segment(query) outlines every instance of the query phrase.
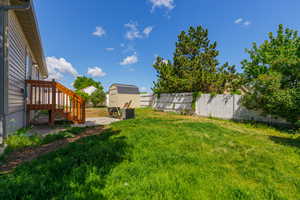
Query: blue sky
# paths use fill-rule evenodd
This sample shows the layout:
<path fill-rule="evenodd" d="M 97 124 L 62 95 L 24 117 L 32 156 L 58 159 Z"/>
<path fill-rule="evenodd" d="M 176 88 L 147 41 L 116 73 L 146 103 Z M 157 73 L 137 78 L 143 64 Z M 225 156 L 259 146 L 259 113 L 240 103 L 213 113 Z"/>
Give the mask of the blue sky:
<path fill-rule="evenodd" d="M 74 0 L 34 0 L 46 58 L 51 77 L 55 77 L 69 88 L 77 75 L 85 75 L 101 82 L 106 89 L 113 83 L 124 83 L 137 85 L 144 91 L 150 91 L 152 84 L 156 79 L 156 73 L 152 66 L 156 55 L 171 60 L 178 34 L 183 30 L 187 30 L 189 26 L 201 25 L 209 30 L 209 37 L 211 41 L 217 41 L 220 54 L 218 58 L 221 63 L 228 62 L 240 68 L 240 62 L 248 56 L 243 49 L 251 47 L 252 42 L 260 43 L 267 38 L 267 33 L 276 31 L 278 24 L 283 24 L 287 27 L 300 30 L 300 0 L 251 0 L 246 1 L 236 0 L 132 0 L 90 0 L 86 1 Z"/>

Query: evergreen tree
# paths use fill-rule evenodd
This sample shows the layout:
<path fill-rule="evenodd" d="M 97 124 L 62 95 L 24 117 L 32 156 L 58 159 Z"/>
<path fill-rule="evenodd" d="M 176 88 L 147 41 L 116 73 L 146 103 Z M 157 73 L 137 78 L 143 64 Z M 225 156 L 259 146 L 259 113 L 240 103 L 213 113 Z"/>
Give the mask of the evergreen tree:
<path fill-rule="evenodd" d="M 217 57 L 220 53 L 216 48 L 218 43 L 212 42 L 208 39 L 208 30 L 199 26 L 195 28 L 191 26 L 187 32 L 181 32 L 176 43 L 176 47 L 173 58 L 173 62 L 167 61 L 160 57 L 158 57 L 154 66 L 158 75 L 158 80 L 154 84 L 154 92 L 159 93 L 182 92 L 198 92 L 209 93 L 213 92 L 220 93 L 224 93 L 224 91 L 233 91 L 232 86 L 233 86 L 232 81 L 240 79 L 235 70 L 235 66 L 231 66 L 227 63 L 220 67 L 218 67 L 218 62 Z"/>

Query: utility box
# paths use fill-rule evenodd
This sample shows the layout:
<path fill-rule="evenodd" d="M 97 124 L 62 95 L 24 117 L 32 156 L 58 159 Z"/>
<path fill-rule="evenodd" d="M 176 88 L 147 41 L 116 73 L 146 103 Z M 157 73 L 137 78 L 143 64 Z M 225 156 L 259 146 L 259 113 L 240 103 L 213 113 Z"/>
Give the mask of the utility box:
<path fill-rule="evenodd" d="M 121 109 L 121 118 L 124 120 L 130 119 L 134 119 L 135 117 L 135 109 Z"/>

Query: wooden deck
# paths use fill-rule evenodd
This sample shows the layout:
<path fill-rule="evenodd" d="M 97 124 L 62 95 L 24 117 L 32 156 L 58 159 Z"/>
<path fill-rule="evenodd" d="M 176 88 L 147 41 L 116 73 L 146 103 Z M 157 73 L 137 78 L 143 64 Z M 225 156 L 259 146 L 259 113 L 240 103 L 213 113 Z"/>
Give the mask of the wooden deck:
<path fill-rule="evenodd" d="M 48 110 L 49 114 L 49 124 L 52 125 L 54 124 L 56 116 L 60 115 L 65 117 L 66 119 L 71 121 L 75 123 L 85 123 L 85 102 L 83 98 L 82 98 L 71 90 L 65 87 L 61 84 L 54 81 L 28 80 L 26 81 L 29 91 L 29 96 L 27 106 L 27 119 L 30 119 L 30 111 L 44 110 Z"/>

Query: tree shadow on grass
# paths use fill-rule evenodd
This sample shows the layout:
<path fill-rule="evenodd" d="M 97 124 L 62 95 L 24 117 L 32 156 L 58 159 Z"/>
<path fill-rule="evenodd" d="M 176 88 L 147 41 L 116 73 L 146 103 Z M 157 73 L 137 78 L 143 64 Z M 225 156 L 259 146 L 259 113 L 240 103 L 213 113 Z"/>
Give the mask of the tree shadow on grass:
<path fill-rule="evenodd" d="M 300 139 L 299 137 L 295 139 L 289 138 L 280 137 L 276 136 L 270 136 L 269 138 L 274 142 L 280 144 L 288 146 L 300 148 Z"/>
<path fill-rule="evenodd" d="M 0 176 L 0 199 L 4 199 L 8 200 L 13 199 L 75 199 L 105 199 L 101 191 L 105 186 L 106 178 L 113 169 L 115 167 L 125 159 L 129 157 L 129 152 L 130 148 L 126 142 L 126 137 L 119 136 L 120 131 L 109 129 L 98 135 L 85 138 L 71 144 L 64 148 L 41 157 L 38 159 L 20 166 L 11 174 Z"/>

